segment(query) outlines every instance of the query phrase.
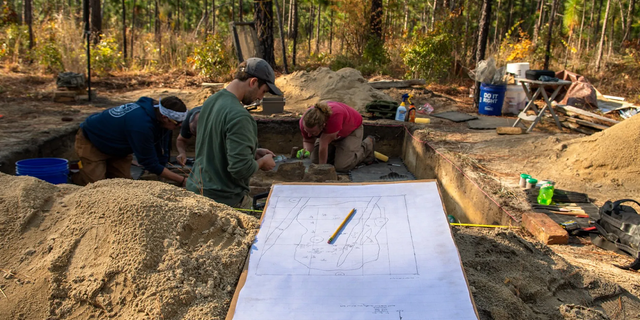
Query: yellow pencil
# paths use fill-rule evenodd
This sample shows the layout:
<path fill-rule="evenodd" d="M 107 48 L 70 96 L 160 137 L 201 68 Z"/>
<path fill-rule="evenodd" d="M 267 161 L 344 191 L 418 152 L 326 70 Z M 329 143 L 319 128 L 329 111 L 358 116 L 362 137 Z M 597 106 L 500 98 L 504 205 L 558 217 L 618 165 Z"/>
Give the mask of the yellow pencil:
<path fill-rule="evenodd" d="M 352 217 L 355 212 L 355 208 L 353 208 L 350 212 L 337 229 L 334 233 L 329 239 L 327 243 L 330 244 L 331 244 L 338 234 L 343 228 L 351 217 Z"/>

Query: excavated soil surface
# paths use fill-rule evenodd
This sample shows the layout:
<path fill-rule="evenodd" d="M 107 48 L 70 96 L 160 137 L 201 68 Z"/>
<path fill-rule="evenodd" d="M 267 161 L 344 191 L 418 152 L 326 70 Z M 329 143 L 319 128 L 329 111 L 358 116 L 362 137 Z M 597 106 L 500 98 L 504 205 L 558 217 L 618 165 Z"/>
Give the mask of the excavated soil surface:
<path fill-rule="evenodd" d="M 0 174 L 0 232 L 3 236 L 0 244 L 1 270 L 0 287 L 6 296 L 0 296 L 0 319 L 81 319 L 104 318 L 133 319 L 223 319 L 233 294 L 249 248 L 257 232 L 258 220 L 185 190 L 163 183 L 150 181 L 106 180 L 84 187 L 65 185 L 56 186 L 34 178 Z"/>
<path fill-rule="evenodd" d="M 0 256 L 6 257 L 0 264 L 0 319 L 85 319 L 110 317 L 124 319 L 223 319 L 249 245 L 258 225 L 257 220 L 175 187 L 157 182 L 112 180 L 81 188 L 67 185 L 55 186 L 30 178 L 0 175 Z M 622 270 L 612 265 L 629 263 L 629 258 L 595 248 L 586 241 L 574 238 L 569 246 L 543 246 L 524 235 L 510 231 L 455 227 L 454 234 L 481 319 L 638 319 L 639 276 L 637 272 Z M 530 209 L 517 185 L 519 173 L 527 172 L 537 178 L 555 180 L 558 188 L 587 193 L 597 205 L 609 199 L 639 198 L 638 179 L 634 169 L 640 119 L 631 118 L 599 134 L 586 136 L 555 128 L 545 117 L 532 134 L 499 137 L 494 131 L 473 131 L 463 124 L 431 117 L 431 124 L 414 132 L 415 137 L 426 142 L 453 162 L 494 199 L 517 217 Z M 56 134 L 65 126 L 77 126 L 88 114 L 148 95 L 154 97 L 178 94 L 191 109 L 202 103 L 212 91 L 192 85 L 177 86 L 124 83 L 104 91 L 97 101 L 70 105 L 51 102 L 52 80 L 23 75 L 0 75 L 0 85 L 4 91 L 0 106 L 0 137 L 4 144 L 0 153 L 33 145 Z M 362 110 L 368 101 L 413 93 L 416 104 L 430 103 L 439 112 L 455 109 L 470 112 L 466 95 L 451 96 L 422 89 L 395 89 L 378 92 L 367 87 L 355 70 L 332 72 L 320 69 L 312 72 L 299 72 L 276 80 L 287 94 L 286 112 L 301 113 L 309 104 L 322 99 L 342 100 Z"/>

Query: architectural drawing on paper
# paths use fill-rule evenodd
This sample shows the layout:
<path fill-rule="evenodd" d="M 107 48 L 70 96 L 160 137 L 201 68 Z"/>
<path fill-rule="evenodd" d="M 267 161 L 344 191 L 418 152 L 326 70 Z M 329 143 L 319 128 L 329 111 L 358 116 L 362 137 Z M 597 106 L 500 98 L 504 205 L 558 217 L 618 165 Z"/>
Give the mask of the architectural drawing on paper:
<path fill-rule="evenodd" d="M 291 275 L 392 275 L 418 275 L 418 268 L 415 256 L 415 244 L 413 240 L 405 196 L 385 196 L 338 198 L 308 197 L 271 197 L 269 205 L 272 218 L 262 226 L 267 235 L 262 252 L 257 252 L 259 261 L 255 270 L 255 275 L 275 275 L 270 266 L 277 265 L 282 267 L 276 269 Z M 353 207 L 357 210 L 332 245 L 326 242 Z M 391 235 L 387 230 L 397 230 Z"/>

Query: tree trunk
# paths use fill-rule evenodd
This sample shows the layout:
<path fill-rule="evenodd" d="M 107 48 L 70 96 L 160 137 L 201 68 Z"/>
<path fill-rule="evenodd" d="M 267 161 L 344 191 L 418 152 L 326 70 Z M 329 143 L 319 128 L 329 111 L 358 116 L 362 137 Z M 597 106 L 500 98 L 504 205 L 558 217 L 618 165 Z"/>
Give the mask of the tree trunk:
<path fill-rule="evenodd" d="M 155 6 L 154 25 L 155 39 L 157 43 L 158 47 L 158 59 L 161 59 L 162 55 L 161 26 L 161 22 L 159 18 L 159 3 L 158 5 L 159 0 L 155 0 Z"/>
<path fill-rule="evenodd" d="M 633 14 L 635 7 L 635 0 L 630 0 L 629 6 L 628 8 L 626 24 L 625 32 L 623 38 L 623 42 L 628 41 L 630 36 L 632 23 L 633 18 Z"/>
<path fill-rule="evenodd" d="M 607 3 L 605 15 L 599 44 L 598 49 L 596 60 L 596 72 L 599 72 L 601 63 L 602 54 L 605 35 L 606 30 L 607 26 L 607 21 L 609 13 L 610 4 L 610 0 L 607 0 Z"/>
<path fill-rule="evenodd" d="M 134 47 L 134 40 L 135 34 L 134 36 L 135 31 L 136 21 L 136 2 L 135 0 L 133 1 L 132 10 L 132 23 L 130 39 L 130 56 L 133 61 Z"/>
<path fill-rule="evenodd" d="M 470 16 L 470 8 L 467 8 L 465 16 L 465 31 L 464 40 L 463 51 L 461 60 L 462 60 L 464 64 L 466 64 L 466 60 L 467 54 L 469 50 L 468 45 L 469 47 L 469 42 L 468 40 L 469 36 Z M 467 3 L 471 2 L 469 1 L 471 0 L 467 0 Z"/>
<path fill-rule="evenodd" d="M 512 26 L 513 20 L 512 22 L 513 10 L 513 0 L 509 0 L 508 6 L 509 14 L 508 13 L 507 21 L 505 26 L 506 30 L 510 29 Z M 539 3 L 540 0 L 538 0 Z"/>
<path fill-rule="evenodd" d="M 329 54 L 332 54 L 332 47 L 333 33 L 334 15 L 334 11 L 335 10 L 331 9 L 330 14 L 330 25 L 329 44 Z"/>
<path fill-rule="evenodd" d="M 293 14 L 294 8 L 294 0 L 290 0 L 289 9 L 289 15 L 287 32 L 287 36 L 291 39 L 293 36 L 293 24 L 294 16 L 293 18 L 294 12 Z"/>
<path fill-rule="evenodd" d="M 476 53 L 475 57 L 476 59 L 476 64 L 485 58 L 485 54 L 487 45 L 487 41 L 489 30 L 491 18 L 491 10 L 492 0 L 483 0 L 482 8 L 480 13 L 480 17 L 478 33 L 478 37 Z M 479 103 L 480 89 L 480 83 L 476 81 L 476 86 L 474 103 L 477 108 Z"/>
<path fill-rule="evenodd" d="M 265 0 L 258 2 L 254 2 L 254 9 L 255 15 L 254 19 L 259 43 L 264 60 L 268 62 L 273 67 L 275 67 L 274 45 L 273 26 L 273 4 L 272 0 Z"/>
<path fill-rule="evenodd" d="M 383 37 L 382 29 L 383 5 L 382 0 L 372 0 L 371 3 L 370 29 L 370 34 L 381 41 L 382 41 Z"/>
<path fill-rule="evenodd" d="M 498 40 L 498 38 L 497 36 L 499 32 L 499 16 L 501 4 L 501 0 L 498 0 L 498 4 L 496 12 L 496 23 L 494 31 L 493 45 L 495 45 Z"/>
<path fill-rule="evenodd" d="M 407 30 L 409 15 L 409 9 L 408 0 L 404 0 L 404 4 L 403 2 L 404 8 L 403 6 L 404 12 L 404 18 L 403 31 L 406 32 Z"/>
<path fill-rule="evenodd" d="M 215 36 L 216 30 L 216 7 L 215 0 L 211 0 L 212 4 L 211 5 L 212 11 L 211 9 L 212 15 L 211 13 L 212 19 L 212 24 L 211 31 Z"/>
<path fill-rule="evenodd" d="M 603 4 L 603 0 L 600 0 L 599 5 L 599 7 L 597 11 L 596 27 L 595 28 L 593 31 L 594 33 L 594 39 L 596 39 L 598 30 L 600 30 L 600 26 L 601 14 Z"/>
<path fill-rule="evenodd" d="M 205 39 L 208 32 L 208 18 L 209 12 L 208 1 L 206 0 L 204 0 L 204 11 L 205 9 L 204 18 L 204 29 Z"/>
<path fill-rule="evenodd" d="M 308 57 L 312 56 L 311 55 L 311 41 L 313 34 L 313 25 L 314 9 L 314 5 L 312 2 L 310 7 L 307 26 L 307 30 L 308 40 L 307 38 L 308 46 Z"/>
<path fill-rule="evenodd" d="M 243 22 L 243 0 L 238 0 L 238 13 L 239 21 L 242 22 Z"/>
<path fill-rule="evenodd" d="M 617 17 L 616 16 L 615 7 L 611 12 L 612 15 L 610 24 L 613 26 L 610 28 L 610 34 L 608 40 L 608 51 L 605 63 L 609 61 L 612 53 L 612 47 L 614 40 L 615 22 Z"/>
<path fill-rule="evenodd" d="M 293 44 L 292 61 L 292 65 L 295 66 L 296 64 L 297 47 L 298 29 L 299 21 L 298 4 L 298 0 L 292 0 L 293 4 L 293 10 L 292 14 L 293 14 L 292 28 L 293 32 L 292 31 Z"/>
<path fill-rule="evenodd" d="M 126 20 L 126 9 L 125 0 L 121 0 L 122 8 L 122 26 L 123 46 L 123 56 L 126 61 L 127 58 L 127 38 L 126 33 L 127 35 Z M 157 5 L 157 0 L 156 1 L 156 7 Z"/>
<path fill-rule="evenodd" d="M 91 26 L 92 37 L 94 44 L 99 44 L 102 31 L 102 22 L 101 1 L 99 0 L 90 0 L 91 18 L 91 22 L 90 20 Z"/>
<path fill-rule="evenodd" d="M 280 38 L 281 42 L 282 50 L 284 73 L 287 74 L 289 73 L 288 70 L 286 54 L 286 48 L 284 34 L 282 18 L 280 15 L 280 12 L 278 0 L 275 0 L 276 10 L 278 22 Z M 284 3 L 285 0 L 283 0 L 283 5 Z M 284 9 L 283 12 L 284 14 Z"/>
<path fill-rule="evenodd" d="M 286 9 L 286 0 L 282 0 L 282 21 L 283 23 L 288 20 L 287 19 L 286 13 L 287 13 L 285 9 Z M 289 29 L 285 29 L 284 32 L 287 32 L 288 30 Z M 286 27 L 288 28 L 288 23 Z"/>
<path fill-rule="evenodd" d="M 626 26 L 624 19 L 624 8 L 623 8 L 621 0 L 617 0 L 617 2 L 619 6 L 621 15 L 620 18 L 621 26 L 622 30 L 622 34 L 624 35 Z M 611 24 L 615 26 L 615 23 L 613 23 Z M 613 22 L 616 19 L 612 19 Z M 616 27 L 612 28 L 615 29 L 615 28 Z M 615 9 L 614 12 L 615 14 Z M 614 16 L 615 18 L 615 15 Z"/>
<path fill-rule="evenodd" d="M 586 9 L 586 0 L 584 0 L 583 3 L 581 22 L 580 28 L 579 31 L 579 37 L 577 51 L 579 53 L 581 51 L 582 37 L 583 30 L 585 17 Z"/>
<path fill-rule="evenodd" d="M 590 29 L 589 37 L 587 37 L 587 43 L 585 49 L 585 51 L 588 51 L 590 48 L 590 42 L 592 38 L 593 30 L 593 17 L 596 4 L 596 0 L 593 0 L 592 5 L 590 16 L 590 21 L 589 25 Z M 581 56 L 581 52 L 579 52 L 579 57 Z"/>
<path fill-rule="evenodd" d="M 539 1 L 540 5 L 540 13 L 535 27 L 532 41 L 534 46 L 536 46 L 541 28 L 544 14 L 544 4 L 545 0 L 541 0 Z"/>
<path fill-rule="evenodd" d="M 552 33 L 553 35 L 553 26 L 555 18 L 556 10 L 556 2 L 559 0 L 552 0 L 552 5 L 550 14 L 548 22 L 549 26 L 548 34 L 545 52 L 545 57 L 544 68 L 546 71 L 549 67 L 550 59 L 551 55 Z"/>
<path fill-rule="evenodd" d="M 434 30 L 435 25 L 436 13 L 438 9 L 437 4 L 438 0 L 433 0 L 433 9 L 432 13 L 431 20 L 430 30 Z"/>
<path fill-rule="evenodd" d="M 316 34 L 316 44 L 315 53 L 317 56 L 319 52 L 320 38 L 320 28 L 321 22 L 322 4 L 320 3 L 319 2 L 317 15 Z"/>
<path fill-rule="evenodd" d="M 32 4 L 32 0 L 24 0 L 23 6 L 24 14 L 24 21 L 26 25 L 27 23 L 28 28 L 29 42 L 28 47 L 30 52 L 32 51 L 35 45 L 34 41 L 33 32 L 33 21 Z"/>

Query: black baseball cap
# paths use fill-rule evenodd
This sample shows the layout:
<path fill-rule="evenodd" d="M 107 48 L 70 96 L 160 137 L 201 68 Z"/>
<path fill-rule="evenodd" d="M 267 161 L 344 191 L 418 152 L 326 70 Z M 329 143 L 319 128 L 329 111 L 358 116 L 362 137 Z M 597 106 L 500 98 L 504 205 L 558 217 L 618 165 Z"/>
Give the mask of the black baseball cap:
<path fill-rule="evenodd" d="M 250 58 L 246 60 L 246 65 L 243 71 L 264 81 L 268 85 L 270 93 L 275 95 L 282 96 L 283 94 L 280 89 L 275 86 L 275 74 L 271 66 L 264 60 L 260 58 Z"/>

